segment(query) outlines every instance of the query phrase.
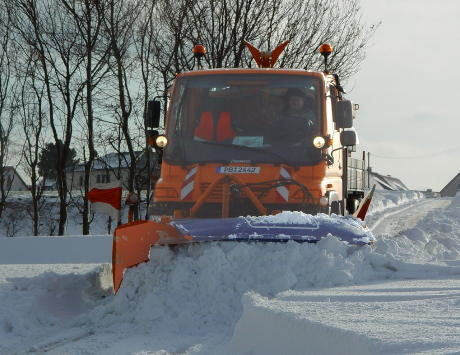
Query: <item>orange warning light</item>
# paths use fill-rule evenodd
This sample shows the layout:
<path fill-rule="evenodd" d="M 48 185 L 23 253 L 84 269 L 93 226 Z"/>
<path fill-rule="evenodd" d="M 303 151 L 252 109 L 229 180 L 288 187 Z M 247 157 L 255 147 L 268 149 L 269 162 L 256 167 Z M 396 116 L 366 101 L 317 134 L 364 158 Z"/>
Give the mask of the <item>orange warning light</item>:
<path fill-rule="evenodd" d="M 193 47 L 193 52 L 195 56 L 202 56 L 206 54 L 207 53 L 206 48 L 202 45 L 198 44 Z"/>
<path fill-rule="evenodd" d="M 206 52 L 207 52 L 205 47 L 202 45 L 198 44 L 193 47 L 194 61 L 195 63 L 195 58 L 198 66 L 198 69 L 202 69 L 201 59 L 205 56 Z"/>
<path fill-rule="evenodd" d="M 319 48 L 319 52 L 324 55 L 328 55 L 332 53 L 333 52 L 333 48 L 331 44 L 325 43 L 326 44 L 322 44 Z"/>

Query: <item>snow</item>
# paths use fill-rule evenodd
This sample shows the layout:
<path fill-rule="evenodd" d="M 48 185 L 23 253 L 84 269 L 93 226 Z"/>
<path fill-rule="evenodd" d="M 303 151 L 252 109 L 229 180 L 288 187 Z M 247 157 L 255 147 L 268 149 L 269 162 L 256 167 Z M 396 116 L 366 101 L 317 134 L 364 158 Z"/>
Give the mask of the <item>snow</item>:
<path fill-rule="evenodd" d="M 1 264 L 45 264 L 68 263 L 106 263 L 111 261 L 111 255 L 112 239 L 109 235 L 101 236 L 92 235 L 94 236 L 68 236 L 64 237 L 60 236 L 50 237 L 28 237 L 0 238 L 0 258 Z"/>
<path fill-rule="evenodd" d="M 316 289 L 307 291 L 289 291 L 276 296 L 275 300 L 255 294 L 246 294 L 243 300 L 243 314 L 236 326 L 232 341 L 232 353 L 289 354 L 354 354 L 449 353 L 458 352 L 460 345 L 458 325 L 458 281 L 438 279 L 434 280 L 417 281 L 409 280 L 333 288 L 333 292 L 327 289 Z"/>
<path fill-rule="evenodd" d="M 0 253 L 0 353 L 99 354 L 436 354 L 460 353 L 460 195 L 453 199 L 425 199 L 416 191 L 379 191 L 375 195 L 368 222 L 377 239 L 373 246 L 348 246 L 331 235 L 315 244 L 301 244 L 291 241 L 281 245 L 277 243 L 207 243 L 172 248 L 156 247 L 151 250 L 151 261 L 127 271 L 121 289 L 116 296 L 111 295 L 109 267 L 100 261 L 108 256 L 102 250 L 107 244 L 98 245 L 95 237 L 75 237 L 71 249 L 89 257 L 78 264 L 13 264 L 14 258 L 7 259 Z M 37 246 L 27 247 L 27 238 L 0 238 L 0 243 L 7 239 L 17 243 L 16 248 L 26 250 L 20 260 L 33 259 Z M 67 253 L 62 241 L 70 237 L 49 237 L 47 243 L 54 243 L 55 249 L 49 248 L 49 260 L 59 261 L 53 255 Z M 309 217 L 292 214 L 276 217 L 291 221 Z M 68 259 L 77 262 L 77 256 Z"/>

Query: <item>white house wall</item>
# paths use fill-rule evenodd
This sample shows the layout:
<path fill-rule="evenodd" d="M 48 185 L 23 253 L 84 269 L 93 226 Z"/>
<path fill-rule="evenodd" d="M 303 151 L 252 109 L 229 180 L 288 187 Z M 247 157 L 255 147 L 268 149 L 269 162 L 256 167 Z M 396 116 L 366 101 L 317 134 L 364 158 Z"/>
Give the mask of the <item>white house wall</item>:
<path fill-rule="evenodd" d="M 99 184 L 116 181 L 118 179 L 113 171 L 99 170 L 92 170 L 90 178 L 90 187 Z M 66 177 L 68 188 L 72 190 L 78 190 L 83 191 L 84 183 L 84 171 L 77 171 L 73 172 L 66 173 Z M 124 188 L 128 187 L 128 176 L 129 172 L 128 169 L 120 169 L 121 180 Z M 109 181 L 104 177 L 108 175 L 109 177 Z M 99 175 L 99 180 L 97 179 Z"/>
<path fill-rule="evenodd" d="M 12 169 L 5 170 L 5 174 L 6 188 L 11 191 L 28 191 L 28 187 L 27 186 L 19 176 L 16 171 Z M 10 183 L 11 181 L 11 185 L 9 185 Z"/>

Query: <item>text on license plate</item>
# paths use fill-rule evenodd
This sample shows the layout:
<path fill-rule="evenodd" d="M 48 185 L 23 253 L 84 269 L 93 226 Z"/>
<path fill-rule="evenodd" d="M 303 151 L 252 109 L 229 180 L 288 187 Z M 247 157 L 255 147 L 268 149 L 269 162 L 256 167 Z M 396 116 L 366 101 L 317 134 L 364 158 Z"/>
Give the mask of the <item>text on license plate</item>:
<path fill-rule="evenodd" d="M 260 172 L 260 167 L 254 167 L 224 166 L 220 166 L 222 167 L 218 167 L 217 172 L 223 174 L 259 174 Z"/>

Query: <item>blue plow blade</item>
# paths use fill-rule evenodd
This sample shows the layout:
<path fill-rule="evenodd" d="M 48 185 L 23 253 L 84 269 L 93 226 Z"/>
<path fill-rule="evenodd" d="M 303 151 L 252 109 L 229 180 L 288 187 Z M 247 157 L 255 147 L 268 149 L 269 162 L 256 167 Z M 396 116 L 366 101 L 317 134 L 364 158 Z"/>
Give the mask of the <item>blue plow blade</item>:
<path fill-rule="evenodd" d="M 314 243 L 331 234 L 343 241 L 353 245 L 362 245 L 374 243 L 375 239 L 372 233 L 363 225 L 361 221 L 353 217 L 340 217 L 342 216 L 331 217 L 324 215 L 315 216 L 307 215 L 303 215 L 309 218 L 305 221 L 290 223 L 285 221 L 267 220 L 267 216 L 263 217 L 245 217 L 214 219 L 182 219 L 174 220 L 171 224 L 182 234 L 192 237 L 194 241 L 198 242 L 217 241 L 245 241 L 274 242 L 286 242 L 292 240 L 298 242 L 307 242 Z"/>

